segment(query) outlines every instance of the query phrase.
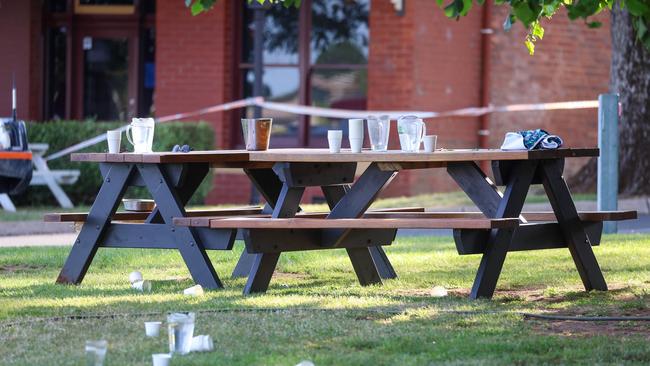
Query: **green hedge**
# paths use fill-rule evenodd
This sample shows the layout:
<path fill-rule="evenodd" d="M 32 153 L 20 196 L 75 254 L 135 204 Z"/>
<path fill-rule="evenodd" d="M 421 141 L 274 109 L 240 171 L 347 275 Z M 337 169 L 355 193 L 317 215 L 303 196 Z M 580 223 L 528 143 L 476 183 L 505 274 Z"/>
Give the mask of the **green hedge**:
<path fill-rule="evenodd" d="M 54 122 L 30 122 L 27 126 L 29 143 L 48 143 L 49 147 L 46 156 L 82 141 L 123 125 L 121 122 L 63 121 Z M 208 150 L 214 148 L 214 132 L 211 126 L 204 122 L 172 122 L 156 125 L 154 137 L 154 151 L 170 151 L 175 144 L 189 144 L 194 150 Z M 73 169 L 80 170 L 81 174 L 76 184 L 72 185 L 62 186 L 75 205 L 85 204 L 90 206 L 102 182 L 97 163 L 85 163 L 71 162 L 69 155 L 48 162 L 50 169 Z M 14 202 L 19 205 L 44 206 L 57 205 L 56 201 L 46 186 L 31 186 L 25 193 L 15 198 Z M 206 179 L 192 198 L 191 204 L 202 204 L 211 186 L 211 179 Z M 107 148 L 106 141 L 82 150 L 82 152 L 105 152 Z M 149 198 L 144 189 L 133 189 L 126 192 L 128 197 Z M 131 147 L 123 133 L 122 138 L 122 149 Z"/>

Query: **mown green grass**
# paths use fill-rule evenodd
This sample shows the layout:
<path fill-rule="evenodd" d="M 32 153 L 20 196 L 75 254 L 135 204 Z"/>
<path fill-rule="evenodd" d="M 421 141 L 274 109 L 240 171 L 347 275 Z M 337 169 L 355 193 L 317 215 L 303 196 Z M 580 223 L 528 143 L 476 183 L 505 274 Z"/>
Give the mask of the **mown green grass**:
<path fill-rule="evenodd" d="M 207 292 L 205 296 L 196 298 L 184 297 L 181 290 L 193 284 L 179 255 L 174 251 L 101 249 L 81 286 L 54 285 L 54 281 L 69 249 L 48 247 L 0 249 L 0 364 L 31 365 L 83 365 L 83 342 L 88 339 L 106 339 L 110 342 L 106 365 L 151 365 L 151 353 L 166 352 L 166 331 L 156 340 L 144 337 L 144 320 L 164 320 L 167 311 L 197 311 L 197 334 L 210 334 L 215 340 L 215 352 L 174 357 L 172 365 L 294 365 L 306 358 L 319 365 L 526 364 L 650 364 L 650 325 L 646 322 L 596 323 L 552 322 L 525 320 L 521 312 L 584 315 L 650 315 L 650 236 L 642 235 L 605 236 L 602 245 L 594 248 L 612 291 L 584 293 L 568 250 L 509 253 L 494 300 L 470 301 L 467 297 L 480 256 L 457 256 L 451 237 L 420 237 L 400 238 L 386 250 L 400 277 L 381 286 L 359 287 L 344 250 L 283 254 L 267 295 L 241 296 L 244 280 L 228 279 L 241 249 L 241 243 L 233 251 L 209 253 L 227 289 Z M 128 287 L 128 272 L 138 269 L 155 284 L 151 294 L 136 293 Z M 436 284 L 450 289 L 450 297 L 431 298 L 430 289 Z M 51 319 L 60 316 L 113 315 L 107 318 L 71 319 Z"/>

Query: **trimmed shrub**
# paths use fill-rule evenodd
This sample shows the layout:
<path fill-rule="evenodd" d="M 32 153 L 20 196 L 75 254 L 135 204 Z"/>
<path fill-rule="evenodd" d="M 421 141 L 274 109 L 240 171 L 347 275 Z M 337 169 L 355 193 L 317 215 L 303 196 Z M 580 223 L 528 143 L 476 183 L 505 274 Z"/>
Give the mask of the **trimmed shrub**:
<path fill-rule="evenodd" d="M 31 143 L 48 143 L 49 147 L 46 156 L 87 139 L 97 136 L 111 129 L 116 129 L 124 124 L 120 122 L 61 121 L 39 123 L 31 122 L 27 124 L 28 138 Z M 211 126 L 204 122 L 171 122 L 156 125 L 153 151 L 170 151 L 175 144 L 188 144 L 195 150 L 209 150 L 214 148 L 214 132 Z M 71 169 L 80 170 L 79 180 L 73 185 L 63 185 L 62 187 L 75 205 L 91 205 L 102 181 L 97 163 L 87 163 L 71 162 L 69 155 L 48 162 L 49 169 Z M 26 193 L 15 197 L 14 202 L 18 205 L 49 206 L 58 204 L 46 186 L 30 186 Z M 190 204 L 202 204 L 211 187 L 211 177 L 207 177 L 191 199 Z M 126 194 L 130 197 L 148 198 L 145 188 L 129 189 Z M 103 152 L 107 151 L 106 141 L 82 150 L 79 152 Z M 122 149 L 129 149 L 133 148 L 122 133 Z"/>

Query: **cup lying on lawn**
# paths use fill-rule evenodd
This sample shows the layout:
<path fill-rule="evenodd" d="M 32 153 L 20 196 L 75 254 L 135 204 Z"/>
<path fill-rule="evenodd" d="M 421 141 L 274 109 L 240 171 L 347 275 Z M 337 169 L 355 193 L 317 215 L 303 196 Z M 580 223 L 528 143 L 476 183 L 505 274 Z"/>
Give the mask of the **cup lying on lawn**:
<path fill-rule="evenodd" d="M 191 352 L 209 352 L 214 350 L 214 344 L 213 340 L 210 335 L 199 335 L 194 337 L 193 337 L 192 341 L 191 348 L 190 347 Z"/>
<path fill-rule="evenodd" d="M 204 291 L 201 285 L 196 285 L 186 289 L 183 291 L 184 295 L 193 296 L 202 296 L 204 293 Z"/>
<path fill-rule="evenodd" d="M 137 281 L 133 283 L 132 284 L 132 288 L 141 292 L 150 292 L 152 288 L 151 282 L 146 280 L 142 280 L 144 281 Z"/>
<path fill-rule="evenodd" d="M 272 118 L 258 118 L 256 119 L 241 119 L 244 141 L 247 151 L 263 151 L 269 148 L 272 125 Z"/>
<path fill-rule="evenodd" d="M 96 341 L 86 341 L 85 347 L 86 359 L 86 366 L 102 366 L 107 352 L 108 341 L 104 340 L 98 340 Z"/>
<path fill-rule="evenodd" d="M 351 151 L 351 152 L 356 153 L 360 153 L 362 149 L 364 134 L 363 124 L 364 120 L 362 119 L 349 119 L 348 122 L 349 133 L 348 135 Z"/>
<path fill-rule="evenodd" d="M 170 366 L 171 356 L 170 354 L 152 354 L 152 356 L 153 366 Z"/>
<path fill-rule="evenodd" d="M 152 118 L 133 118 L 131 123 L 126 130 L 126 135 L 129 142 L 133 145 L 135 153 L 152 153 L 152 148 L 155 124 L 155 120 Z"/>
<path fill-rule="evenodd" d="M 437 139 L 437 135 L 427 135 L 423 137 L 424 151 L 427 152 L 434 152 L 436 148 Z"/>
<path fill-rule="evenodd" d="M 372 151 L 386 151 L 388 146 L 389 135 L 390 127 L 390 121 L 389 116 L 385 115 L 377 117 L 373 116 L 369 116 L 367 120 L 367 124 L 368 132 L 369 137 Z"/>
<path fill-rule="evenodd" d="M 143 276 L 141 272 L 139 271 L 134 271 L 129 274 L 129 282 L 132 284 L 136 282 L 143 281 Z"/>
<path fill-rule="evenodd" d="M 193 336 L 195 320 L 195 313 L 191 312 L 187 313 L 172 313 L 168 315 L 167 320 L 168 325 L 169 347 L 170 353 L 186 354 L 190 352 Z"/>
<path fill-rule="evenodd" d="M 342 130 L 328 130 L 328 139 L 329 149 L 330 153 L 339 153 L 341 149 L 342 137 Z"/>
<path fill-rule="evenodd" d="M 147 337 L 158 337 L 159 335 L 162 322 L 158 321 L 152 321 L 148 322 L 145 322 L 145 333 Z"/>
<path fill-rule="evenodd" d="M 412 116 L 403 116 L 398 118 L 398 132 L 402 151 L 407 152 L 418 152 L 423 138 L 426 134 L 426 128 L 423 120 L 416 116 Z"/>
<path fill-rule="evenodd" d="M 121 131 L 119 130 L 108 130 L 107 133 L 108 152 L 111 153 L 119 153 L 120 151 L 121 139 Z"/>

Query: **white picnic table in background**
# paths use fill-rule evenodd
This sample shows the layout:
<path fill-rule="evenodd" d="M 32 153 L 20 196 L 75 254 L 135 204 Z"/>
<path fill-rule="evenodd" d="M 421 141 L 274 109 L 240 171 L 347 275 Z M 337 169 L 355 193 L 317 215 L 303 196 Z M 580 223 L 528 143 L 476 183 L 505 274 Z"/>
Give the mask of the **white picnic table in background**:
<path fill-rule="evenodd" d="M 79 177 L 80 170 L 50 170 L 43 156 L 50 146 L 46 143 L 34 143 L 29 145 L 33 155 L 32 160 L 34 168 L 33 175 L 30 185 L 46 185 L 52 193 L 62 208 L 74 208 L 73 204 L 60 185 L 70 185 L 76 183 Z M 11 212 L 16 212 L 15 206 L 7 194 L 0 194 L 0 204 L 4 210 Z"/>

